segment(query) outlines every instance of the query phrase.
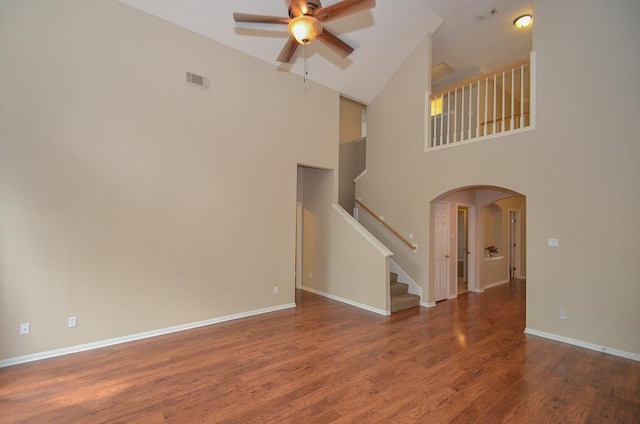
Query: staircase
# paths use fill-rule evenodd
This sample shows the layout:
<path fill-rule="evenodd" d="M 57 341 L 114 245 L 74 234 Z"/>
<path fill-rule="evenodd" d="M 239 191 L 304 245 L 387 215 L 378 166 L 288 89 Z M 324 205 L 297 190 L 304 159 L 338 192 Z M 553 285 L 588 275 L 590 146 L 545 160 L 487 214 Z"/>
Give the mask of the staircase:
<path fill-rule="evenodd" d="M 397 281 L 398 277 L 397 273 L 392 272 L 390 275 L 390 295 L 391 313 L 419 306 L 420 302 L 420 296 L 408 293 L 408 285 Z"/>

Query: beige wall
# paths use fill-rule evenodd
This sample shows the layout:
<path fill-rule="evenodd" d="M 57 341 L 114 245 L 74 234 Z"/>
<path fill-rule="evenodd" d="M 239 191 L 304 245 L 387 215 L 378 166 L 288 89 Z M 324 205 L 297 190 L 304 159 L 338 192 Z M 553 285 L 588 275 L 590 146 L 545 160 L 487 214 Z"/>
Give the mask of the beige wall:
<path fill-rule="evenodd" d="M 363 111 L 366 111 L 366 105 L 344 97 L 340 97 L 340 130 L 339 139 L 341 143 L 349 142 L 360 139 L 362 136 L 362 115 Z"/>
<path fill-rule="evenodd" d="M 0 280 L 0 359 L 82 344 L 294 302 L 294 278 L 296 167 L 300 163 L 334 169 L 338 168 L 339 93 L 300 78 L 114 1 L 6 1 L 0 2 Z M 209 91 L 184 84 L 186 70 L 211 78 Z M 18 336 L 19 323 L 31 322 L 31 335 Z M 67 317 L 77 315 L 78 327 L 67 329 Z M 314 131 L 307 131 L 310 110 L 314 117 Z M 280 286 L 279 294 L 273 295 L 274 283 Z M 332 198 L 337 184 L 331 183 Z"/>
<path fill-rule="evenodd" d="M 637 48 L 640 31 L 634 20 L 640 13 L 640 2 L 623 1 L 612 4 L 595 0 L 572 0 L 560 2 L 543 0 L 534 2 L 535 17 L 533 47 L 537 54 L 537 129 L 526 133 L 428 153 L 423 153 L 423 134 L 424 92 L 428 89 L 429 39 L 425 40 L 368 107 L 367 173 L 357 188 L 357 194 L 403 233 L 412 231 L 420 247 L 429 245 L 430 202 L 442 194 L 460 187 L 483 185 L 509 188 L 527 197 L 527 328 L 640 355 L 640 334 L 636 326 L 640 319 L 640 286 L 637 281 L 640 270 L 640 223 L 636 218 L 640 197 L 636 184 L 640 179 L 640 149 L 635 122 L 640 114 L 640 80 L 636 77 L 640 63 L 640 52 Z M 418 254 L 394 249 L 395 259 L 423 288 L 423 293 L 432 299 L 433 291 L 429 282 L 429 251 L 420 248 Z M 547 238 L 560 238 L 560 249 L 547 248 Z M 568 312 L 567 320 L 557 319 L 560 308 Z M 580 10 L 581 20 L 572 19 L 576 10 Z M 566 22 L 572 22 L 572 30 L 567 30 Z"/>
<path fill-rule="evenodd" d="M 362 113 L 366 110 L 366 106 L 360 103 L 344 97 L 340 97 L 340 133 L 339 137 L 340 141 L 339 162 L 339 203 L 343 208 L 351 213 L 354 207 L 355 191 L 354 179 L 366 168 L 366 140 L 362 138 Z"/>

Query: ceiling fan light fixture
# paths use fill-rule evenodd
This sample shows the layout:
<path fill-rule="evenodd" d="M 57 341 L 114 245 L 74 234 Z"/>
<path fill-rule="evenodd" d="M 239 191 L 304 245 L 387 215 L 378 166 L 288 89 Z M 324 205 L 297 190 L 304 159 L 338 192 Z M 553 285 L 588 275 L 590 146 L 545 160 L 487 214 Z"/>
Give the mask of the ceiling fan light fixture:
<path fill-rule="evenodd" d="M 311 43 L 322 31 L 322 25 L 318 20 L 311 16 L 306 15 L 302 15 L 291 20 L 288 26 L 289 31 L 299 44 L 305 45 Z"/>
<path fill-rule="evenodd" d="M 533 19 L 531 14 L 527 14 L 517 17 L 514 22 L 514 26 L 519 29 L 523 29 L 530 25 Z"/>

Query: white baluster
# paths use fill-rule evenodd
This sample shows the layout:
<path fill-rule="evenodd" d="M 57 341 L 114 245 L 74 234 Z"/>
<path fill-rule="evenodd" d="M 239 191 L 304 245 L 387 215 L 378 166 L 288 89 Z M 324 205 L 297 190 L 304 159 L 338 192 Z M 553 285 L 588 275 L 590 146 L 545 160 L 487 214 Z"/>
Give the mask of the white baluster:
<path fill-rule="evenodd" d="M 487 135 L 487 131 L 488 111 L 488 102 L 489 94 L 488 79 L 485 79 L 485 91 L 484 112 L 485 110 L 484 117 L 484 128 L 483 135 Z"/>
<path fill-rule="evenodd" d="M 469 122 L 468 123 L 468 139 L 471 139 L 472 135 L 472 95 L 473 91 L 472 88 L 472 84 L 470 84 L 469 87 L 469 91 L 468 112 L 468 118 Z"/>
<path fill-rule="evenodd" d="M 453 140 L 454 144 L 457 140 L 457 110 L 458 112 L 457 104 L 457 100 L 458 96 L 457 92 L 458 90 L 456 87 L 454 94 L 454 115 L 453 120 L 454 118 L 453 138 Z"/>
<path fill-rule="evenodd" d="M 493 120 L 492 127 L 492 134 L 496 134 L 497 108 L 497 75 L 494 75 L 493 78 L 493 105 L 492 122 Z"/>
<path fill-rule="evenodd" d="M 461 136 L 460 138 L 462 142 L 464 139 L 464 132 L 465 112 L 465 86 L 462 86 L 461 91 L 461 121 L 460 119 L 461 125 L 460 134 Z"/>
<path fill-rule="evenodd" d="M 476 118 L 477 123 L 476 130 L 476 137 L 480 137 L 480 81 L 478 81 L 477 84 L 477 105 L 476 114 L 477 120 Z"/>
<path fill-rule="evenodd" d="M 502 117 L 500 125 L 500 132 L 504 132 L 505 130 L 504 126 L 505 118 L 505 74 L 503 70 L 502 77 L 502 98 L 501 105 L 502 113 Z"/>
<path fill-rule="evenodd" d="M 448 145 L 450 142 L 450 127 L 451 127 L 450 123 L 451 107 L 451 103 L 450 98 L 451 92 L 450 90 L 447 94 L 447 124 L 446 129 L 447 133 L 446 138 L 446 144 Z"/>
<path fill-rule="evenodd" d="M 442 131 L 442 127 L 444 120 L 444 96 L 440 96 L 440 97 L 442 100 L 442 106 L 440 106 L 440 146 L 442 146 L 443 142 L 443 138 L 444 136 Z"/>
<path fill-rule="evenodd" d="M 515 107 L 515 94 L 514 96 L 515 91 L 514 86 L 515 88 L 515 68 L 511 68 L 511 107 L 510 116 L 511 116 L 509 129 L 512 130 L 514 129 Z"/>
<path fill-rule="evenodd" d="M 520 65 L 520 71 L 521 79 L 520 77 L 521 85 L 521 96 L 521 100 L 520 123 L 519 127 L 522 128 L 524 127 L 524 74 L 524 65 Z"/>

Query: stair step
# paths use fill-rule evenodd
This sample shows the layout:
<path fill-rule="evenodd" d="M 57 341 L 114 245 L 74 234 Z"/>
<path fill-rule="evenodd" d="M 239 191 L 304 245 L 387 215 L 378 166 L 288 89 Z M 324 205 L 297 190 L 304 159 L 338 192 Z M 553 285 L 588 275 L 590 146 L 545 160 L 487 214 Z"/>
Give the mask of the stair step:
<path fill-rule="evenodd" d="M 409 293 L 408 292 L 408 285 L 403 283 L 395 282 L 391 282 L 390 285 L 390 294 L 391 296 L 395 296 L 405 294 Z"/>
<path fill-rule="evenodd" d="M 408 293 L 396 296 L 391 296 L 391 313 L 419 306 L 420 302 L 420 296 Z"/>
<path fill-rule="evenodd" d="M 390 281 L 391 283 L 395 283 L 398 282 L 398 274 L 394 272 L 391 272 L 390 275 Z"/>

